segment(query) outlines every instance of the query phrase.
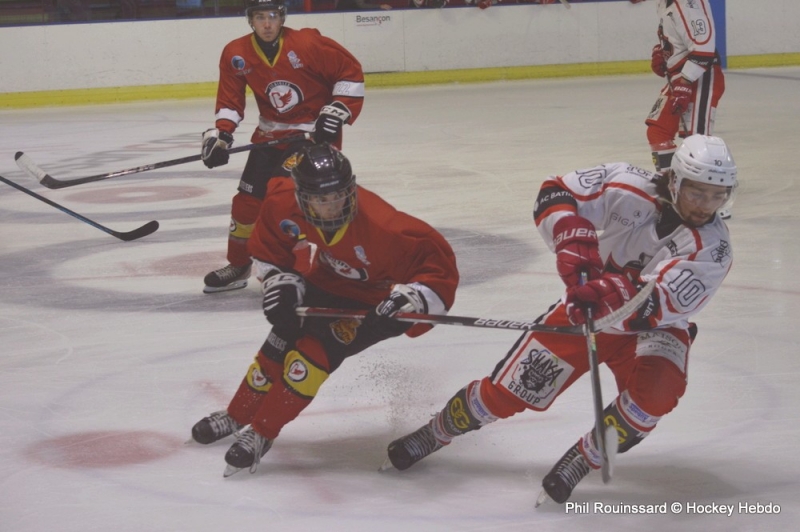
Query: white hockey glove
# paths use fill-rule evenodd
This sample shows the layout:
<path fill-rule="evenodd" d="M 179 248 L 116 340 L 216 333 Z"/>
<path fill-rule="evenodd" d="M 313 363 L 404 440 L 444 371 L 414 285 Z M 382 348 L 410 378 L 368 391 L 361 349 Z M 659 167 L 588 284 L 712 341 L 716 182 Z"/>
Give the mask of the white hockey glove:
<path fill-rule="evenodd" d="M 387 298 L 377 305 L 365 318 L 363 324 L 380 334 L 389 337 L 399 336 L 412 326 L 412 323 L 399 321 L 392 319 L 398 312 L 428 313 L 428 302 L 420 290 L 412 285 L 396 284 Z"/>
<path fill-rule="evenodd" d="M 351 114 L 346 105 L 340 102 L 334 102 L 323 107 L 316 121 L 315 128 L 314 139 L 316 143 L 327 142 L 333 143 L 337 141 L 344 125 L 349 119 Z"/>
<path fill-rule="evenodd" d="M 227 150 L 233 143 L 233 138 L 230 133 L 213 128 L 204 131 L 202 138 L 201 157 L 205 165 L 209 168 L 225 165 L 229 159 L 229 154 Z"/>

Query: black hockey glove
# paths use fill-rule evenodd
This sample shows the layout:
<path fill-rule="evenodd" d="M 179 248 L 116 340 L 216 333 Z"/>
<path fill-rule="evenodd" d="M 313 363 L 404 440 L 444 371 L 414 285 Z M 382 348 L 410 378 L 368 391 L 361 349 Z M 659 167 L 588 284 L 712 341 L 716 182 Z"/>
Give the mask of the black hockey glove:
<path fill-rule="evenodd" d="M 203 133 L 202 141 L 201 156 L 203 162 L 209 169 L 227 164 L 229 159 L 229 154 L 227 150 L 233 143 L 233 138 L 230 133 L 213 128 L 210 128 Z"/>
<path fill-rule="evenodd" d="M 321 109 L 315 125 L 314 139 L 316 143 L 327 142 L 335 143 L 338 139 L 344 123 L 349 120 L 351 113 L 343 103 L 339 102 L 335 102 L 325 106 Z"/>
<path fill-rule="evenodd" d="M 413 287 L 402 284 L 393 285 L 392 291 L 389 296 L 368 313 L 363 322 L 363 326 L 368 327 L 380 335 L 387 337 L 393 337 L 401 335 L 413 325 L 412 323 L 398 321 L 392 318 L 399 312 L 427 313 L 427 303 L 423 295 Z"/>
<path fill-rule="evenodd" d="M 271 276 L 264 281 L 262 287 L 264 295 L 262 307 L 267 320 L 275 327 L 291 333 L 297 333 L 301 326 L 301 318 L 296 315 L 296 309 L 303 301 L 305 293 L 305 283 L 301 276 L 294 273 L 278 273 Z"/>

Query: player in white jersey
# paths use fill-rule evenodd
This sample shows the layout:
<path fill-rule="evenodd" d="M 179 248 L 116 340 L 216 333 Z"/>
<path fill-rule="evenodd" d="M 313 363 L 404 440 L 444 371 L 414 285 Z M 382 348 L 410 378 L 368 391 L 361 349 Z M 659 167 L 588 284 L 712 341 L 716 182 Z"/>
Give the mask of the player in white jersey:
<path fill-rule="evenodd" d="M 652 50 L 651 67 L 654 73 L 666 79 L 666 83 L 646 120 L 648 141 L 651 147 L 655 167 L 659 171 L 668 169 L 676 149 L 675 138 L 695 134 L 712 135 L 717 105 L 724 92 L 724 77 L 716 47 L 716 32 L 714 19 L 708 0 L 657 0 L 657 11 L 659 18 L 658 36 L 659 42 Z"/>
<path fill-rule="evenodd" d="M 607 365 L 615 377 L 619 395 L 603 410 L 604 423 L 617 429 L 620 454 L 626 452 L 653 431 L 660 418 L 675 408 L 686 387 L 689 350 L 697 329 L 691 321 L 716 293 L 732 264 L 732 250 L 727 226 L 716 213 L 732 200 L 737 184 L 737 169 L 725 142 L 716 137 L 694 135 L 686 138 L 675 154 L 672 169 L 660 175 L 625 163 L 606 164 L 547 179 L 542 185 L 534 210 L 534 220 L 548 247 L 556 253 L 557 270 L 568 289 L 562 299 L 538 319 L 544 324 L 560 326 L 585 323 L 584 308 L 591 306 L 597 320 L 622 307 L 637 291 L 636 286 L 655 279 L 655 288 L 643 306 L 608 329 L 596 334 L 598 361 Z M 526 410 L 543 411 L 589 368 L 585 337 L 528 331 L 521 336 L 489 376 L 471 382 L 456 393 L 433 419 L 416 431 L 392 442 L 388 448 L 389 461 L 401 471 L 451 442 L 457 436 Z M 544 490 L 555 502 L 564 503 L 580 480 L 603 463 L 591 430 L 576 442 L 543 479 Z M 581 284 L 582 271 L 587 273 L 589 281 Z"/>

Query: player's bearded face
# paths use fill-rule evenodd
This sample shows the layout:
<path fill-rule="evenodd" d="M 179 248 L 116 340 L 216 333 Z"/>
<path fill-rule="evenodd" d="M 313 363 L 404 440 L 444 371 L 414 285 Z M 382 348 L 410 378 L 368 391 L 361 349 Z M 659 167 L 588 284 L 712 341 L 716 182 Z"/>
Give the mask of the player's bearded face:
<path fill-rule="evenodd" d="M 684 221 L 693 226 L 698 227 L 710 221 L 716 211 L 723 206 L 732 192 L 729 187 L 707 184 L 684 179 L 678 192 L 675 208 Z"/>
<path fill-rule="evenodd" d="M 321 219 L 327 221 L 336 219 L 341 216 L 347 200 L 347 195 L 345 191 L 326 194 L 310 196 L 308 202 L 309 207 L 312 209 L 314 214 Z"/>
<path fill-rule="evenodd" d="M 277 10 L 262 10 L 253 12 L 250 23 L 259 38 L 266 42 L 271 42 L 278 38 L 284 21 Z"/>

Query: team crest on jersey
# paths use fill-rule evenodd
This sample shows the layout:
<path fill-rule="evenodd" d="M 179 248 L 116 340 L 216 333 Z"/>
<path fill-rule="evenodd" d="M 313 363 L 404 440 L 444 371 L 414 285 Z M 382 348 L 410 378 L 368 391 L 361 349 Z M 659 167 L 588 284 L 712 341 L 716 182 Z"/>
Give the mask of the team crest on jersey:
<path fill-rule="evenodd" d="M 290 111 L 303 101 L 303 95 L 301 89 L 296 84 L 283 80 L 279 80 L 269 84 L 265 90 L 265 94 L 270 103 L 278 113 L 285 113 Z"/>
<path fill-rule="evenodd" d="M 368 278 L 368 274 L 365 268 L 354 268 L 345 262 L 334 257 L 326 251 L 320 255 L 320 261 L 330 267 L 338 275 L 347 279 L 361 281 L 366 281 Z"/>
<path fill-rule="evenodd" d="M 286 235 L 293 238 L 298 238 L 302 232 L 299 227 L 294 221 L 287 219 L 283 219 L 279 224 L 281 232 Z"/>
<path fill-rule="evenodd" d="M 297 166 L 301 159 L 302 155 L 298 153 L 294 153 L 283 161 L 282 168 L 289 173 L 291 173 L 292 169 Z"/>
<path fill-rule="evenodd" d="M 357 329 L 361 322 L 356 319 L 343 319 L 335 321 L 330 324 L 330 328 L 333 335 L 339 342 L 348 345 L 356 338 L 357 333 Z"/>
<path fill-rule="evenodd" d="M 514 365 L 513 370 L 507 373 L 501 380 L 501 384 L 513 394 L 537 409 L 544 409 L 548 407 L 574 370 L 572 366 L 556 356 L 540 344 L 530 348 L 524 358 Z"/>
<path fill-rule="evenodd" d="M 295 52 L 294 51 L 290 51 L 287 53 L 287 57 L 290 63 L 294 69 L 298 69 L 303 67 L 302 63 Z"/>

